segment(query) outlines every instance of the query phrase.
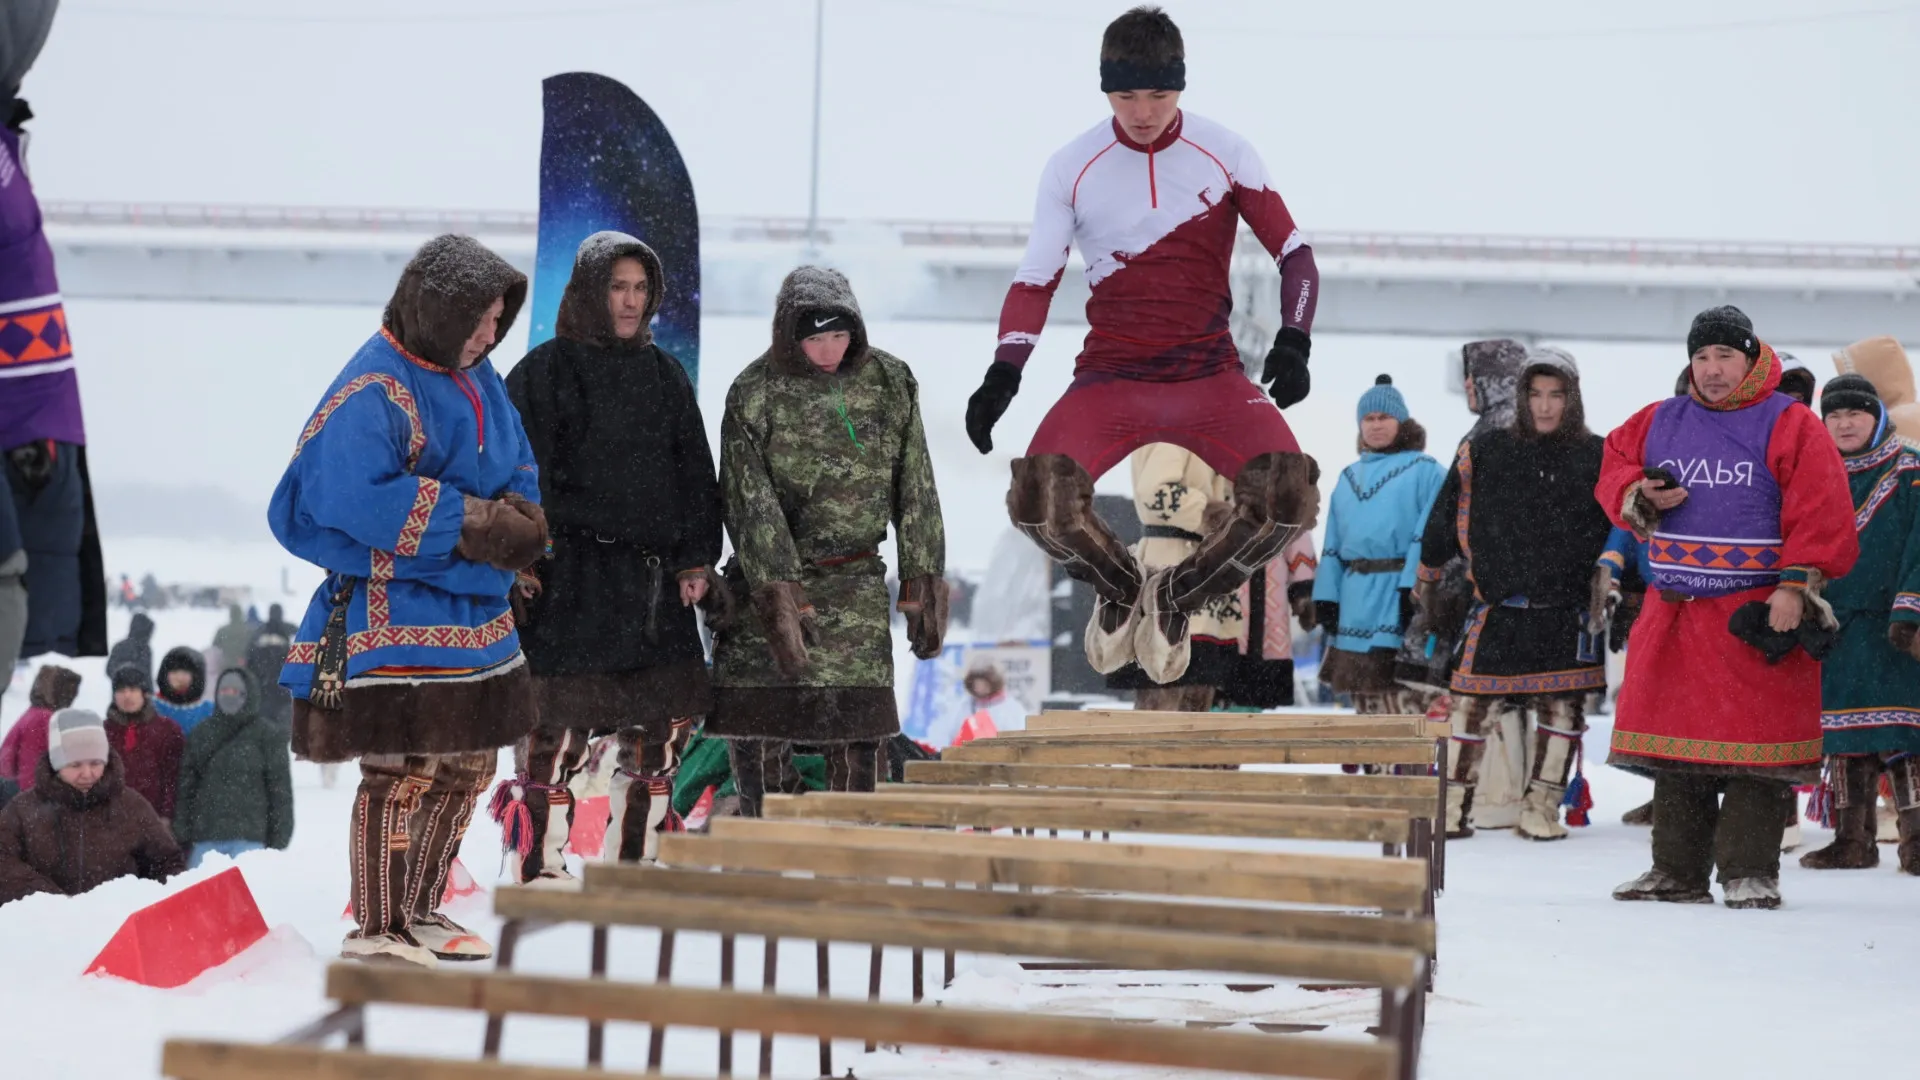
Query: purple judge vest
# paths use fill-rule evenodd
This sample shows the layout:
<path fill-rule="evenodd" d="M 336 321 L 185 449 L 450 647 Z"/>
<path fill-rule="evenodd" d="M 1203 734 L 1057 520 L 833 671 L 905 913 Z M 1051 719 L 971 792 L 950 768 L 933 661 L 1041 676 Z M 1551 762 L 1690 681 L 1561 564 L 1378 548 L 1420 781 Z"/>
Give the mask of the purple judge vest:
<path fill-rule="evenodd" d="M 1688 396 L 1670 398 L 1658 407 L 1646 439 L 1644 462 L 1672 471 L 1689 494 L 1685 501 L 1664 515 L 1648 546 L 1654 588 L 1697 597 L 1718 597 L 1776 584 L 1782 567 L 1781 492 L 1767 464 L 1767 452 L 1778 418 L 1794 399 L 1775 392 L 1756 404 L 1732 411 L 1709 410 Z"/>
<path fill-rule="evenodd" d="M 19 135 L 0 127 L 0 451 L 45 438 L 82 445 L 85 441 L 74 361 L 51 251 L 43 231 L 41 211 L 21 160 Z"/>

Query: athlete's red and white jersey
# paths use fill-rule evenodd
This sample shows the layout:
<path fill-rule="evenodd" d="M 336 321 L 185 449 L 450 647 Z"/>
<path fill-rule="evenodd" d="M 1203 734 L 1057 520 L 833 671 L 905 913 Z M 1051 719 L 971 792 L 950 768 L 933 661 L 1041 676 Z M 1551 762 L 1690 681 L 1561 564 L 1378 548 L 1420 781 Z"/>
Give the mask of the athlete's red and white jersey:
<path fill-rule="evenodd" d="M 1263 162 L 1246 140 L 1220 125 L 1183 110 L 1151 147 L 1134 143 L 1111 118 L 1083 134 L 1052 156 L 1041 179 L 1029 244 L 1001 312 L 996 359 L 1023 366 L 1037 341 L 1074 244 L 1080 248 L 1092 294 L 1085 310 L 1090 327 L 1076 371 L 1098 371 L 1135 379 L 1167 381 L 1195 378 L 1240 365 L 1227 328 L 1230 311 L 1229 271 L 1238 220 L 1244 219 L 1282 269 L 1284 324 L 1309 330 L 1318 282 L 1311 257 L 1283 200 L 1273 189 Z"/>

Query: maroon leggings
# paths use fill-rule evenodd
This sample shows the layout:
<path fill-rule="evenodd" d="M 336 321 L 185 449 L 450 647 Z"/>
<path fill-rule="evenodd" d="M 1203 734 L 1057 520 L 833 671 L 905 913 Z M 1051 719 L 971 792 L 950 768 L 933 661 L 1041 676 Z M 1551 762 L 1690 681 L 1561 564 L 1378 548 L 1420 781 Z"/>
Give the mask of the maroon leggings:
<path fill-rule="evenodd" d="M 1234 369 L 1197 379 L 1177 382 L 1146 382 L 1095 372 L 1081 374 L 1043 419 L 1027 450 L 1027 456 L 1066 454 L 1096 479 L 1140 447 L 1154 443 L 1169 443 L 1191 451 L 1222 476 L 1233 479 L 1248 459 L 1270 452 L 1299 452 L 1299 447 L 1280 411 L 1261 387 Z"/>

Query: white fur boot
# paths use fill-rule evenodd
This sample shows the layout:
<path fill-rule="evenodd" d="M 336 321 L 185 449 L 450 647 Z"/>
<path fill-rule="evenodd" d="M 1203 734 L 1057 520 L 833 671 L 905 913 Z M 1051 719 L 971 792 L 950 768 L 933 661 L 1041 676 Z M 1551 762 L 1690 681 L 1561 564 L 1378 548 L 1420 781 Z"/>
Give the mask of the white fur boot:
<path fill-rule="evenodd" d="M 1146 578 L 1135 618 L 1134 653 L 1143 671 L 1153 681 L 1163 685 L 1181 678 L 1187 670 L 1191 655 L 1191 636 L 1188 632 L 1188 620 L 1185 615 L 1173 610 L 1167 586 L 1174 568 L 1152 570 Z M 1177 626 L 1177 641 L 1172 639 L 1167 628 L 1169 622 Z"/>
<path fill-rule="evenodd" d="M 1515 828 L 1522 820 L 1525 779 L 1531 772 L 1531 757 L 1525 712 L 1501 704 L 1491 725 L 1482 758 L 1471 823 L 1476 829 L 1499 830 Z"/>

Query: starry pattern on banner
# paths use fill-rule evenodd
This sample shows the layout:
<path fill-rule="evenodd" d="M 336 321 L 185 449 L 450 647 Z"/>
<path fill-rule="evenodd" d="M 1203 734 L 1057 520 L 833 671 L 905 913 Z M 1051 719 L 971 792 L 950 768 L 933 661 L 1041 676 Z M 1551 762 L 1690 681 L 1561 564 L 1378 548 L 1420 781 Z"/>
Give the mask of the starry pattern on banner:
<path fill-rule="evenodd" d="M 618 81 L 592 73 L 567 73 L 544 80 L 544 126 L 540 164 L 540 199 L 529 349 L 552 338 L 560 302 L 580 244 L 591 234 L 609 229 L 633 235 L 652 247 L 661 260 L 666 282 L 665 297 L 652 325 L 655 343 L 679 360 L 698 386 L 701 291 L 698 211 L 689 173 L 666 125 L 643 100 Z"/>

